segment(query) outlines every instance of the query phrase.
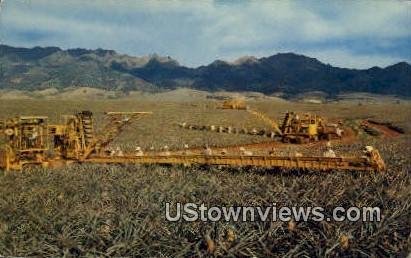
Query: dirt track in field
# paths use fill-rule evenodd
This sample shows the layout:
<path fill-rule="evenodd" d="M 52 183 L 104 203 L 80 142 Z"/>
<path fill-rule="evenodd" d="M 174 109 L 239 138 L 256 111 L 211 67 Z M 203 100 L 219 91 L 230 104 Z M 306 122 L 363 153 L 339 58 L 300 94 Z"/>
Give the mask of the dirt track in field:
<path fill-rule="evenodd" d="M 378 131 L 385 137 L 391 138 L 394 137 L 401 135 L 402 134 L 392 129 L 385 125 L 381 124 L 374 123 L 367 120 L 364 120 L 362 123 L 366 126 L 367 126 L 374 129 Z"/>

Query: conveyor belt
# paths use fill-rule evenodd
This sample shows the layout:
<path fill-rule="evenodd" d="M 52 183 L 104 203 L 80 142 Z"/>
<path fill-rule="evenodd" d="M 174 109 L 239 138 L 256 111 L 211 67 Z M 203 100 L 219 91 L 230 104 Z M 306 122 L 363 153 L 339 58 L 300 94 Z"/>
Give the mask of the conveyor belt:
<path fill-rule="evenodd" d="M 146 155 L 144 156 L 134 156 L 112 157 L 107 156 L 91 157 L 83 161 L 85 162 L 96 163 L 141 164 L 170 164 L 193 165 L 215 165 L 240 166 L 249 166 L 269 168 L 275 168 L 327 170 L 333 169 L 350 170 L 375 171 L 380 171 L 384 169 L 384 164 L 364 157 L 358 158 L 344 158 L 338 157 L 334 158 L 324 157 L 294 157 L 272 156 L 251 156 L 229 155 L 171 155 L 167 156 L 163 155 Z"/>

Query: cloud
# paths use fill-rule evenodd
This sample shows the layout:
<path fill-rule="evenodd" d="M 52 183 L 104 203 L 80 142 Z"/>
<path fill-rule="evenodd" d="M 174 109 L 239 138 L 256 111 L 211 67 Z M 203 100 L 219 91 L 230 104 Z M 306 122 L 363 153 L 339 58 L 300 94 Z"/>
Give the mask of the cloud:
<path fill-rule="evenodd" d="M 334 65 L 345 65 L 352 67 L 384 66 L 392 60 L 411 60 L 409 50 L 411 46 L 411 3 L 403 1 L 332 1 L 328 2 L 318 1 L 186 1 L 172 0 L 168 1 L 100 0 L 83 1 L 77 0 L 64 1 L 42 0 L 18 0 L 6 1 L 0 19 L 5 43 L 14 45 L 31 46 L 38 45 L 47 46 L 54 45 L 65 48 L 81 47 L 86 48 L 106 48 L 133 55 L 145 55 L 153 52 L 174 57 L 184 64 L 194 66 L 209 63 L 216 59 L 234 59 L 242 55 L 252 55 L 259 56 L 291 51 L 304 54 L 311 54 Z"/>

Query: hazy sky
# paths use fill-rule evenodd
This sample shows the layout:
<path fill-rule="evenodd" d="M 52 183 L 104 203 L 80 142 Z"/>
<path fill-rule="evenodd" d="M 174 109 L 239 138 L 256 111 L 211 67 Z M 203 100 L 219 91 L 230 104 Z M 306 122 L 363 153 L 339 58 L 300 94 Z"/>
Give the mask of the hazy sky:
<path fill-rule="evenodd" d="M 268 56 L 280 52 L 294 52 L 315 57 L 324 62 L 337 66 L 360 68 L 375 66 L 386 66 L 399 61 L 411 62 L 411 1 L 302 1 L 246 1 L 242 0 L 212 1 L 200 0 L 196 1 L 102 0 L 95 1 L 73 0 L 3 0 L 0 16 L 0 39 L 2 44 L 30 47 L 35 46 L 57 46 L 63 48 L 96 48 L 113 49 L 121 53 L 140 56 L 155 53 L 173 57 L 183 65 L 192 66 L 207 64 L 216 59 L 233 60 L 243 55 Z"/>

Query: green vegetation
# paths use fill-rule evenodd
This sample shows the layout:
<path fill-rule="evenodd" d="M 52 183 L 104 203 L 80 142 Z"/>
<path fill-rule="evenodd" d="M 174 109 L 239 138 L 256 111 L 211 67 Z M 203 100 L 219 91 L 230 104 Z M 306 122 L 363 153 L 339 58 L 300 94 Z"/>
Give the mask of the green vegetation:
<path fill-rule="evenodd" d="M 360 135 L 359 141 L 335 146 L 337 153 L 358 153 L 363 145 L 370 144 L 379 149 L 389 169 L 384 173 L 289 171 L 266 171 L 250 169 L 190 167 L 80 165 L 61 169 L 32 169 L 21 172 L 0 173 L 0 255 L 25 256 L 150 256 L 176 257 L 181 256 L 304 256 L 405 256 L 411 251 L 411 177 L 409 172 L 411 168 L 410 104 L 406 102 L 399 104 L 380 104 L 359 106 L 348 103 L 339 103 L 319 105 L 279 102 L 258 101 L 248 103 L 274 118 L 280 118 L 282 112 L 289 110 L 317 112 L 332 119 L 345 118 L 354 126 L 357 119 L 378 118 L 405 129 L 405 134 L 394 138 L 375 137 L 365 134 Z M 168 144 L 172 148 L 181 148 L 184 142 L 197 147 L 207 143 L 218 146 L 256 141 L 261 141 L 261 137 L 244 136 L 210 133 L 205 135 L 197 131 L 182 131 L 174 124 L 183 121 L 198 123 L 221 124 L 227 123 L 242 126 L 266 126 L 244 111 L 216 110 L 214 102 L 162 102 L 151 100 L 70 101 L 2 100 L 0 104 L 1 118 L 22 114 L 49 115 L 51 122 L 58 122 L 59 115 L 90 108 L 96 115 L 97 123 L 101 129 L 102 111 L 153 111 L 154 115 L 143 118 L 125 132 L 114 144 L 118 145 L 137 144 L 145 148 L 154 145 L 158 147 Z M 166 222 L 164 203 L 191 202 L 209 205 L 271 205 L 274 201 L 278 206 L 322 206 L 329 210 L 337 206 L 377 206 L 382 208 L 383 222 L 298 222 L 294 223 L 278 222 L 223 222 L 209 223 Z M 210 243 L 214 243 L 215 249 L 210 253 Z M 234 239 L 228 238 L 228 232 L 234 233 Z M 315 148 L 311 153 L 320 153 Z"/>

